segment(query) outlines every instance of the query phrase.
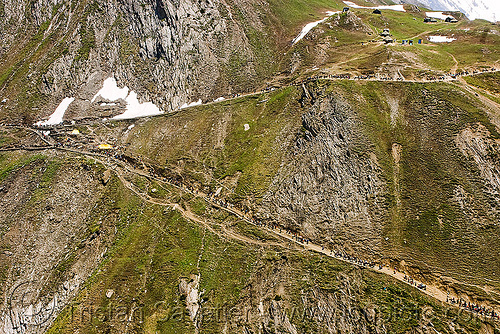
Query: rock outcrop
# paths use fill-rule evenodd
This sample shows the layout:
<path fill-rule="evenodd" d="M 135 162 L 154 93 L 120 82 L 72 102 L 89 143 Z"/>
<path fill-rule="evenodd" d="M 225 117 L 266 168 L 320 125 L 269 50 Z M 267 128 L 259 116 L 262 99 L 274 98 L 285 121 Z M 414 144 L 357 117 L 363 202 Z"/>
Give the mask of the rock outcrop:
<path fill-rule="evenodd" d="M 275 221 L 286 228 L 296 231 L 305 237 L 336 245 L 336 248 L 355 247 L 369 254 L 374 254 L 381 239 L 381 220 L 383 214 L 381 196 L 385 188 L 374 156 L 369 154 L 369 145 L 362 135 L 357 123 L 354 111 L 342 100 L 334 96 L 317 101 L 303 117 L 302 127 L 297 136 L 295 145 L 281 167 L 264 199 L 264 217 Z M 360 244 L 348 246 L 348 240 L 357 240 Z"/>
<path fill-rule="evenodd" d="M 5 270 L 1 288 L 2 300 L 0 311 L 0 333 L 42 333 L 77 294 L 81 285 L 91 274 L 100 262 L 108 247 L 108 241 L 114 238 L 114 231 L 108 230 L 102 220 L 97 224 L 104 229 L 93 232 L 89 225 L 93 221 L 103 187 L 99 181 L 100 172 L 81 160 L 61 164 L 49 160 L 36 158 L 31 162 L 27 162 L 12 172 L 4 182 L 0 193 L 2 241 L 1 246 L 9 251 L 0 253 L 0 263 Z"/>

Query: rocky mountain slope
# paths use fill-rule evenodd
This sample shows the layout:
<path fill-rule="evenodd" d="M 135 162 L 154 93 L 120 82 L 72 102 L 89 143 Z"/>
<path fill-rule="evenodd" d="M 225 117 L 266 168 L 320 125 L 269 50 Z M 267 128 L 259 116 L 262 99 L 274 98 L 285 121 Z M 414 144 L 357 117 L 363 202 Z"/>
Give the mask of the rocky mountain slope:
<path fill-rule="evenodd" d="M 138 92 L 142 101 L 152 101 L 162 109 L 168 111 L 176 109 L 182 105 L 200 99 L 215 98 L 235 90 L 239 92 L 253 88 L 275 69 L 273 64 L 278 44 L 275 34 L 280 34 L 279 30 L 271 30 L 254 12 L 254 4 L 241 2 L 235 4 L 216 1 L 188 1 L 174 2 L 152 1 L 142 4 L 132 1 L 105 2 L 93 1 L 59 1 L 47 2 L 3 1 L 0 13 L 2 19 L 0 25 L 2 47 L 0 51 L 2 76 L 0 80 L 1 96 L 9 100 L 8 107 L 3 110 L 3 115 L 31 122 L 38 116 L 47 116 L 42 112 L 36 111 L 42 108 L 55 108 L 63 98 L 70 96 L 77 98 L 71 109 L 74 117 L 89 116 L 88 110 L 96 108 L 89 102 L 107 77 L 114 76 L 121 85 L 126 85 Z M 263 15 L 271 15 L 262 5 L 254 3 Z M 16 109 L 16 116 L 7 111 Z"/>
<path fill-rule="evenodd" d="M 444 315 L 444 307 L 412 288 L 382 276 L 308 252 L 245 223 L 201 199 L 199 194 L 220 191 L 217 197 L 254 212 L 258 220 L 269 220 L 336 251 L 341 251 L 402 270 L 430 284 L 439 285 L 458 295 L 495 306 L 498 228 L 495 215 L 495 164 L 488 156 L 488 146 L 495 146 L 494 128 L 480 109 L 460 109 L 461 101 L 438 94 L 451 88 L 444 84 L 426 92 L 434 110 L 407 108 L 417 84 L 381 84 L 388 95 L 371 95 L 377 84 L 320 83 L 295 88 L 184 111 L 174 116 L 114 123 L 112 127 L 80 126 L 82 136 L 93 133 L 108 141 L 118 136 L 117 146 L 128 147 L 123 153 L 136 169 L 143 163 L 160 176 L 184 186 L 180 189 L 154 179 L 130 173 L 100 155 L 88 160 L 61 151 L 23 160 L 25 155 L 4 154 L 3 202 L 10 203 L 12 197 L 26 198 L 6 213 L 3 263 L 8 267 L 6 279 L 11 287 L 3 293 L 14 304 L 31 331 L 44 331 L 61 311 L 50 331 L 173 331 L 189 332 L 278 331 L 285 333 L 320 332 L 388 332 L 425 331 L 430 322 L 441 332 L 453 332 L 451 328 L 461 328 L 464 332 L 489 331 L 496 323 Z M 391 107 L 369 110 L 370 100 L 391 101 L 391 97 L 407 95 L 409 101 L 398 101 L 398 115 Z M 349 188 L 352 197 L 324 194 L 320 212 L 315 212 L 316 193 Z M 358 170 L 359 178 L 347 170 L 333 177 L 329 166 L 340 160 Z M 419 146 L 425 152 L 417 152 L 413 143 L 425 141 L 435 128 L 443 132 L 439 140 Z M 420 166 L 421 156 L 433 150 L 444 153 L 430 161 L 437 167 Z M 21 302 L 13 287 L 23 283 L 33 300 Z M 25 308 L 42 300 L 41 316 L 33 319 Z M 458 158 L 449 157 L 442 145 L 453 145 Z M 470 288 L 485 282 L 491 287 L 488 293 Z M 292 174 L 298 182 L 284 182 L 282 188 L 275 185 Z M 411 124 L 417 120 L 428 125 L 427 131 Z M 320 152 L 332 146 L 344 154 Z M 343 207 L 367 205 L 357 212 Z M 191 211 L 187 219 L 176 206 Z M 395 150 L 392 135 L 401 136 Z M 451 169 L 454 178 L 440 177 Z M 58 136 L 61 141 L 70 135 L 62 131 Z M 442 114 L 447 111 L 455 114 L 455 120 Z M 26 277 L 48 277 L 33 282 Z M 9 313 L 4 313 L 4 325 L 9 323 Z M 341 221 L 343 211 L 348 211 L 346 222 Z M 313 181 L 318 190 L 307 191 Z M 51 251 L 39 252 L 48 243 Z M 323 146 L 330 139 L 337 144 Z M 315 156 L 314 165 L 306 155 Z M 430 312 L 430 320 L 420 314 Z M 79 207 L 69 203 L 77 199 Z M 438 188 L 426 187 L 433 182 Z"/>
<path fill-rule="evenodd" d="M 461 18 L 458 23 L 423 23 L 424 10 L 408 4 L 398 11 L 352 8 L 346 13 L 338 13 L 346 4 L 332 1 L 135 1 L 9 1 L 0 1 L 0 264 L 0 333 L 498 333 L 500 309 L 500 196 L 499 134 L 500 118 L 499 33 L 493 25 Z M 153 104 L 163 112 L 159 116 L 110 119 L 134 106 L 139 113 Z M 291 44 L 309 22 L 320 22 L 297 43 Z M 53 114 L 64 98 L 74 98 L 65 112 Z M 379 33 L 387 27 L 396 42 L 386 44 Z M 431 35 L 454 39 L 446 43 L 431 42 Z M 399 42 L 413 39 L 415 46 Z"/>

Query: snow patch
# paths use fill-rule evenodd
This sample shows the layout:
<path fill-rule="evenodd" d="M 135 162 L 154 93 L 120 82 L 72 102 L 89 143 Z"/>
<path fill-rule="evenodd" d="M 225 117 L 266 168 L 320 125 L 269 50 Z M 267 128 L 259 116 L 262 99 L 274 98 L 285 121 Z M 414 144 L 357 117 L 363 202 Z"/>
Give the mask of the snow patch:
<path fill-rule="evenodd" d="M 197 100 L 199 101 L 193 102 L 189 104 L 186 103 L 182 105 L 179 109 L 183 109 L 197 106 L 202 105 L 202 101 L 201 99 Z"/>
<path fill-rule="evenodd" d="M 244 124 L 244 130 L 246 131 L 250 130 L 250 128 L 249 124 Z"/>
<path fill-rule="evenodd" d="M 119 88 L 116 81 L 112 76 L 104 81 L 102 89 L 95 95 L 91 102 L 94 102 L 99 96 L 109 101 L 116 101 L 120 99 L 124 100 L 127 103 L 125 113 L 113 117 L 113 119 L 128 119 L 158 115 L 164 113 L 156 105 L 150 102 L 139 103 L 137 95 L 134 91 L 129 91 L 128 87 Z M 102 103 L 101 106 L 116 106 L 116 103 L 112 102 L 113 103 Z"/>
<path fill-rule="evenodd" d="M 434 18 L 442 20 L 447 20 L 445 19 L 449 17 L 451 18 L 455 18 L 452 16 L 443 14 L 443 12 L 426 12 L 426 16 L 432 18 Z"/>
<path fill-rule="evenodd" d="M 326 21 L 327 19 L 335 14 L 339 13 L 341 12 L 335 12 L 329 11 L 328 10 L 327 15 L 324 19 L 314 22 L 308 24 L 303 28 L 301 32 L 292 42 L 292 44 L 295 44 L 305 37 L 310 31 L 318 25 Z"/>
<path fill-rule="evenodd" d="M 137 94 L 133 91 L 132 90 L 125 100 L 127 103 L 126 111 L 122 114 L 113 117 L 113 119 L 128 119 L 158 115 L 163 113 L 156 105 L 150 102 L 140 103 L 137 98 Z"/>
<path fill-rule="evenodd" d="M 42 126 L 55 125 L 59 124 L 63 122 L 63 117 L 66 111 L 69 106 L 75 99 L 73 97 L 69 98 L 65 98 L 56 109 L 54 113 L 51 115 L 47 121 L 40 121 L 34 124 L 37 126 Z"/>
<path fill-rule="evenodd" d="M 129 126 L 128 129 L 128 130 L 132 130 L 135 126 L 135 124 L 133 124 Z"/>
<path fill-rule="evenodd" d="M 389 10 L 398 11 L 402 12 L 406 12 L 403 5 L 386 5 L 370 7 L 359 6 L 353 2 L 349 1 L 343 1 L 344 3 L 350 7 L 360 9 L 370 9 Z"/>
<path fill-rule="evenodd" d="M 459 11 L 465 14 L 469 20 L 480 19 L 484 19 L 493 22 L 495 22 L 500 19 L 500 1 L 496 0 L 424 0 L 419 0 L 417 1 L 405 1 L 408 2 L 419 3 L 432 10 L 445 11 Z M 403 0 L 397 0 L 395 1 L 401 3 Z"/>
<path fill-rule="evenodd" d="M 220 97 L 216 99 L 215 98 L 214 102 L 221 102 L 225 100 L 225 98 L 224 97 Z"/>
<path fill-rule="evenodd" d="M 119 99 L 124 99 L 128 96 L 129 91 L 128 87 L 119 88 L 116 81 L 112 76 L 104 81 L 102 89 L 95 95 L 91 102 L 93 103 L 100 95 L 104 99 L 111 101 L 115 101 Z"/>
<path fill-rule="evenodd" d="M 5 99 L 2 100 L 2 103 L 6 103 L 7 101 L 6 97 Z"/>
<path fill-rule="evenodd" d="M 429 36 L 429 40 L 432 42 L 437 43 L 448 43 L 453 41 L 457 39 L 445 36 Z"/>

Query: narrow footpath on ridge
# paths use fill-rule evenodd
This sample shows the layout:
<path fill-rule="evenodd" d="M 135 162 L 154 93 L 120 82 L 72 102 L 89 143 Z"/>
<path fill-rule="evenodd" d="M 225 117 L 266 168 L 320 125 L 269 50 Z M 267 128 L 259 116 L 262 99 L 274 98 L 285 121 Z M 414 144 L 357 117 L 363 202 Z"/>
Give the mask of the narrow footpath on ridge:
<path fill-rule="evenodd" d="M 451 83 L 459 81 L 464 83 L 463 77 L 472 76 L 488 73 L 494 73 L 500 71 L 497 67 L 488 70 L 469 72 L 459 74 L 455 73 L 447 74 L 436 74 L 436 76 L 431 78 L 418 80 L 412 79 L 407 79 L 399 72 L 399 78 L 379 77 L 372 75 L 366 75 L 352 76 L 349 74 L 336 75 L 332 74 L 326 74 L 322 73 L 308 77 L 302 80 L 296 81 L 277 87 L 270 86 L 264 89 L 253 92 L 245 93 L 237 93 L 219 100 L 210 101 L 194 106 L 189 106 L 170 111 L 162 114 L 146 116 L 140 116 L 133 118 L 136 119 L 151 117 L 159 117 L 172 116 L 180 112 L 201 106 L 215 105 L 242 98 L 260 95 L 288 87 L 300 87 L 306 83 L 319 80 L 336 81 L 346 80 L 355 81 L 389 82 L 412 83 L 446 82 Z M 54 128 L 74 127 L 80 125 L 87 125 L 104 120 L 97 117 L 96 118 L 79 120 L 71 124 L 64 124 L 37 126 L 31 128 L 26 126 L 13 124 L 3 126 L 18 127 L 22 127 L 27 129 L 46 130 L 50 130 Z M 41 133 L 42 140 L 47 141 Z M 113 119 L 106 119 L 106 121 L 113 121 Z M 452 56 L 455 61 L 457 60 Z M 455 69 L 456 65 L 452 68 Z"/>
<path fill-rule="evenodd" d="M 280 89 L 293 86 L 300 86 L 308 82 L 319 80 L 340 81 L 340 80 L 361 81 L 386 82 L 399 82 L 420 83 L 443 82 L 451 82 L 459 80 L 467 76 L 473 76 L 486 73 L 492 73 L 499 72 L 500 69 L 495 68 L 491 70 L 478 71 L 474 73 L 461 74 L 457 74 L 456 71 L 458 68 L 458 63 L 454 56 L 450 54 L 455 62 L 451 74 L 436 74 L 436 77 L 425 79 L 416 80 L 414 79 L 407 79 L 399 72 L 399 78 L 381 78 L 373 75 L 361 76 L 353 76 L 349 74 L 342 75 L 320 74 L 309 77 L 299 81 L 292 82 L 279 88 L 273 87 L 269 87 L 265 89 L 254 92 L 235 94 L 232 96 L 219 101 L 209 101 L 198 106 L 212 105 L 230 101 L 236 99 L 258 95 Z M 180 111 L 197 107 L 197 106 L 189 106 L 178 110 Z"/>

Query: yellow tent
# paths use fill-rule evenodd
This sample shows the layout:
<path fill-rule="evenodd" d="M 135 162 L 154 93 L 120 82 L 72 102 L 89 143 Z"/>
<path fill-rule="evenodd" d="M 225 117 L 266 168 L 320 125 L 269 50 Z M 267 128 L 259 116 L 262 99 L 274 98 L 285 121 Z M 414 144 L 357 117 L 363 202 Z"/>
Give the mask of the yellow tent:
<path fill-rule="evenodd" d="M 108 144 L 101 144 L 97 147 L 101 150 L 109 150 L 113 149 L 113 146 L 112 146 Z"/>
<path fill-rule="evenodd" d="M 74 129 L 71 133 L 71 135 L 79 135 L 80 133 L 81 132 L 77 129 Z"/>

